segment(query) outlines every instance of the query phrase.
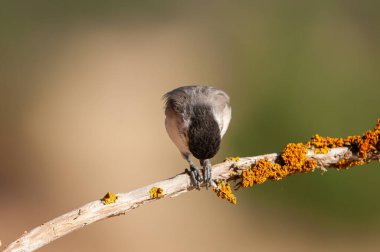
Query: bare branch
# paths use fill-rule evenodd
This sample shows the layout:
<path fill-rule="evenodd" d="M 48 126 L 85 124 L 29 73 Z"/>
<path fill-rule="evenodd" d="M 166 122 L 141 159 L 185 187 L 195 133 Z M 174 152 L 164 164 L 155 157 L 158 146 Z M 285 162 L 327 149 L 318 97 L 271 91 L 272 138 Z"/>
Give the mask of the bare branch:
<path fill-rule="evenodd" d="M 173 177 L 135 190 L 128 193 L 120 193 L 115 203 L 109 204 L 105 204 L 101 199 L 94 201 L 45 223 L 24 234 L 18 239 L 5 248 L 4 252 L 15 251 L 34 251 L 63 236 L 88 225 L 95 222 L 108 218 L 125 214 L 129 211 L 147 203 L 168 197 L 174 197 L 178 195 L 195 189 L 192 185 L 189 176 L 184 172 Z M 354 165 L 367 163 L 373 160 L 380 161 L 380 153 L 370 153 L 364 158 L 352 153 L 347 147 L 340 147 L 336 148 L 332 148 L 325 154 L 315 154 L 313 150 L 308 151 L 306 156 L 309 160 L 313 160 L 317 163 L 316 169 L 336 168 L 342 160 Z M 236 175 L 249 168 L 259 160 L 265 159 L 273 163 L 280 158 L 281 154 L 268 154 L 260 156 L 241 158 L 237 161 L 229 160 L 213 166 L 213 180 L 223 180 L 236 179 Z M 150 191 L 153 187 L 162 188 L 162 197 L 155 198 L 151 198 Z M 354 162 L 360 160 L 360 162 Z"/>

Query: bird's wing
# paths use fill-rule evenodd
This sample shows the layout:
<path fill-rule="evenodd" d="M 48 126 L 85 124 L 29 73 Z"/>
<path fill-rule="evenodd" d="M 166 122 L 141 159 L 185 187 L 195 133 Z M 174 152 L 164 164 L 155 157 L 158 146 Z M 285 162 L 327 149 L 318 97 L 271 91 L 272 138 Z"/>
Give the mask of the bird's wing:
<path fill-rule="evenodd" d="M 184 157 L 190 153 L 188 145 L 188 141 L 187 130 L 189 126 L 190 122 L 190 118 L 188 118 L 185 112 L 186 108 L 185 106 L 186 102 L 185 101 L 189 99 L 189 95 L 182 88 L 177 88 L 165 94 L 163 97 L 165 101 L 165 116 L 166 114 L 165 122 L 165 126 L 169 136 L 174 143 L 183 155 Z"/>
<path fill-rule="evenodd" d="M 227 130 L 231 119 L 231 108 L 229 104 L 229 96 L 224 92 L 220 90 L 216 89 L 212 90 L 212 95 L 209 96 L 211 100 L 211 102 L 213 109 L 216 121 L 217 121 L 221 132 L 221 136 L 223 137 Z"/>

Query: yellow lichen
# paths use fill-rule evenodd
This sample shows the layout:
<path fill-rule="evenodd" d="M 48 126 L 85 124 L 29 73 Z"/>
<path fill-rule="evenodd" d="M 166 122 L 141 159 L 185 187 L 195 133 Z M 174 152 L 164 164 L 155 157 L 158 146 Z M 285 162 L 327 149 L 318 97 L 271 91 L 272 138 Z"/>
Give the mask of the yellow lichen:
<path fill-rule="evenodd" d="M 224 160 L 224 162 L 229 161 L 239 162 L 240 158 L 238 157 L 226 157 Z"/>
<path fill-rule="evenodd" d="M 321 148 L 316 148 L 314 151 L 315 154 L 327 154 L 329 150 L 329 148 L 325 147 Z"/>
<path fill-rule="evenodd" d="M 115 203 L 118 198 L 118 196 L 111 192 L 108 192 L 102 199 L 103 203 L 106 205 Z"/>
<path fill-rule="evenodd" d="M 159 198 L 163 196 L 164 195 L 163 193 L 163 189 L 158 187 L 152 187 L 149 192 L 151 200 L 152 199 Z"/>
<path fill-rule="evenodd" d="M 212 189 L 216 192 L 217 196 L 228 201 L 229 202 L 233 204 L 236 204 L 237 202 L 236 196 L 233 194 L 229 183 L 228 183 L 223 180 L 217 182 L 217 187 Z"/>

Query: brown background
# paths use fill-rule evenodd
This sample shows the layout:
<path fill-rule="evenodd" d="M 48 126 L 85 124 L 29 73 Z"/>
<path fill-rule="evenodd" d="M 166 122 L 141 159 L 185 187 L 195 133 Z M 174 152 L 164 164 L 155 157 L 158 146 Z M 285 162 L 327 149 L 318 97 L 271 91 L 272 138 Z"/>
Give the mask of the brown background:
<path fill-rule="evenodd" d="M 181 172 L 187 166 L 166 134 L 161 95 L 178 86 L 188 84 L 209 84 L 223 89 L 231 95 L 233 118 L 219 154 L 213 162 L 221 162 L 225 156 L 243 156 L 277 152 L 288 142 L 306 141 L 313 134 L 336 136 L 359 134 L 373 127 L 379 115 L 380 70 L 378 2 L 365 1 L 214 1 L 164 1 L 127 2 L 123 1 L 4 1 L 0 10 L 0 113 L 0 236 L 3 246 L 37 225 L 104 195 L 107 191 L 125 192 Z M 266 184 L 238 192 L 238 205 L 234 206 L 217 198 L 211 191 L 192 192 L 179 197 L 144 206 L 123 216 L 96 223 L 44 247 L 41 251 L 356 251 L 376 251 L 379 246 L 380 204 L 378 200 L 380 171 L 378 163 L 347 171 L 296 175 L 279 182 Z"/>

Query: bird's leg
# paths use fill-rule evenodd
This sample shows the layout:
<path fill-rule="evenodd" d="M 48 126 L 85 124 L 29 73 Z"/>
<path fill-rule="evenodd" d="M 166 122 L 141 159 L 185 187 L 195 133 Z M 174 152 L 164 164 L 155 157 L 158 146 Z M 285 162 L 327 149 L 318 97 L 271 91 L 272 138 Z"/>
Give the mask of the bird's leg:
<path fill-rule="evenodd" d="M 200 160 L 200 162 L 202 166 L 204 169 L 204 181 L 206 185 L 206 189 L 208 189 L 211 185 L 212 181 L 211 180 L 212 175 L 211 172 L 211 163 L 209 159 L 205 159 L 207 160 Z"/>
<path fill-rule="evenodd" d="M 197 189 L 200 190 L 200 185 L 203 180 L 202 181 L 202 176 L 200 171 L 196 166 L 191 160 L 189 156 L 185 156 L 184 154 L 184 157 L 189 164 L 190 166 L 190 171 L 188 172 L 190 176 L 192 181 Z M 186 171 L 188 171 L 187 168 Z"/>

